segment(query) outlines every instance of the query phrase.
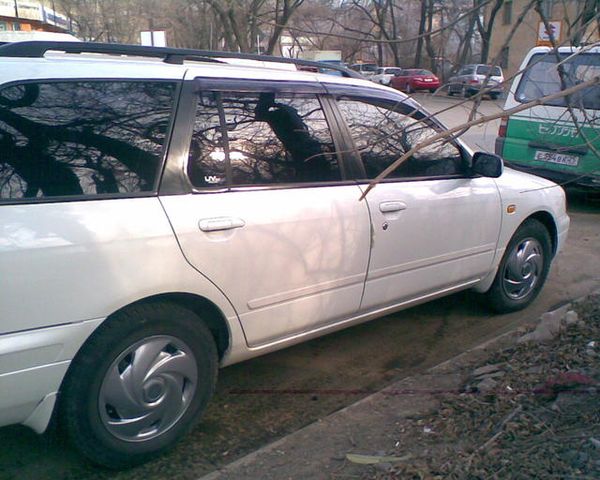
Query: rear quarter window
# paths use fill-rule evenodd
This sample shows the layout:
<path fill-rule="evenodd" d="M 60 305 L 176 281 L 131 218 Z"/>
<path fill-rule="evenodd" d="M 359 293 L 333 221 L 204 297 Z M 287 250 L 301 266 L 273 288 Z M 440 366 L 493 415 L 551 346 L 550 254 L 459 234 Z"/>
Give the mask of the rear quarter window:
<path fill-rule="evenodd" d="M 480 75 L 501 76 L 502 74 L 500 67 L 493 67 L 486 65 L 481 65 L 477 67 L 477 74 Z"/>
<path fill-rule="evenodd" d="M 162 160 L 163 149 L 170 122 L 176 86 L 175 82 L 147 81 L 59 81 L 15 84 L 0 89 L 0 200 L 21 200 L 54 197 L 95 196 L 105 194 L 132 194 L 155 191 Z"/>

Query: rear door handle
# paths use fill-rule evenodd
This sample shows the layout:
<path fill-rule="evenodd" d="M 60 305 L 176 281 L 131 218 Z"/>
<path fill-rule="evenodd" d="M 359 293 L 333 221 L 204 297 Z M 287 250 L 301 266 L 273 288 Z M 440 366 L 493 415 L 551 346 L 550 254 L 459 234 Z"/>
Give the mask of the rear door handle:
<path fill-rule="evenodd" d="M 379 204 L 379 208 L 382 213 L 391 213 L 401 211 L 406 209 L 407 207 L 406 203 L 399 201 L 389 201 L 387 202 L 383 202 Z"/>
<path fill-rule="evenodd" d="M 239 218 L 229 217 L 217 217 L 213 218 L 201 219 L 199 222 L 199 227 L 201 231 L 207 232 L 227 230 L 244 227 L 245 225 L 245 221 Z"/>

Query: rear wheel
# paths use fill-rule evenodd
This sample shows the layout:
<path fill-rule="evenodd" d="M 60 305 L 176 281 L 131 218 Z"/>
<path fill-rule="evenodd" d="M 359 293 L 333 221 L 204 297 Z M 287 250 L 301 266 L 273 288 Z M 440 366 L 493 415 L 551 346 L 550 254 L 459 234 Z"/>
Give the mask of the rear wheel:
<path fill-rule="evenodd" d="M 503 313 L 515 311 L 525 308 L 537 297 L 547 277 L 551 261 L 551 241 L 548 231 L 544 225 L 535 219 L 529 219 L 520 226 L 511 239 L 499 266 L 497 273 L 491 288 L 485 295 L 491 308 L 498 312 Z"/>
<path fill-rule="evenodd" d="M 191 428 L 213 393 L 217 371 L 217 352 L 212 335 L 199 318 L 191 312 L 176 305 L 165 303 L 152 303 L 133 307 L 116 315 L 98 328 L 75 358 L 61 391 L 59 419 L 74 446 L 93 462 L 111 468 L 123 468 L 141 463 L 169 448 Z"/>

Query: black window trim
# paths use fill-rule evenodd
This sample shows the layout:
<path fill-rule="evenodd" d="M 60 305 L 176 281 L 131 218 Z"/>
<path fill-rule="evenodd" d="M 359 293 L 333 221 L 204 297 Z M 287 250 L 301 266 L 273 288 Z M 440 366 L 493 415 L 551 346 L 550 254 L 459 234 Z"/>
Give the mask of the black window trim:
<path fill-rule="evenodd" d="M 152 189 L 142 192 L 124 192 L 104 194 L 63 195 L 59 196 L 26 198 L 4 199 L 0 198 L 0 205 L 20 205 L 54 203 L 64 203 L 131 198 L 145 198 L 158 196 L 163 174 L 166 164 L 177 113 L 177 109 L 181 94 L 183 80 L 175 78 L 170 79 L 145 77 L 136 78 L 128 77 L 59 77 L 45 78 L 41 77 L 33 79 L 17 79 L 0 85 L 0 91 L 14 86 L 36 83 L 101 82 L 140 83 L 147 82 L 176 84 L 173 96 L 173 102 L 164 143 L 161 150 L 160 159 Z"/>
<path fill-rule="evenodd" d="M 328 88 L 332 99 L 332 107 L 336 109 L 336 115 L 340 122 L 339 128 L 347 133 L 343 136 L 347 143 L 342 152 L 353 152 L 351 161 L 359 163 L 352 169 L 363 174 L 354 179 L 359 185 L 371 183 L 374 179 L 368 179 L 358 149 L 354 143 L 350 130 L 337 104 L 337 98 L 343 96 L 359 98 L 369 98 L 385 102 L 396 102 L 400 107 L 399 112 L 407 115 L 415 113 L 418 117 L 425 118 L 427 115 L 419 105 L 408 97 L 404 97 L 394 92 L 366 89 L 362 87 L 349 88 L 345 85 L 334 85 Z M 473 178 L 469 171 L 471 156 L 465 148 L 455 138 L 450 141 L 459 151 L 466 171 L 462 174 L 438 175 L 399 178 L 395 177 L 382 179 L 381 183 L 391 183 L 425 181 L 450 179 Z M 428 121 L 439 128 L 445 130 L 444 126 L 432 116 Z"/>
<path fill-rule="evenodd" d="M 346 165 L 339 149 L 345 144 L 340 137 L 339 126 L 331 107 L 326 88 L 322 83 L 314 81 L 309 82 L 299 81 L 208 77 L 197 77 L 185 81 L 182 93 L 182 106 L 186 111 L 181 113 L 182 117 L 188 116 L 186 132 L 184 143 L 176 147 L 181 164 L 180 168 L 169 168 L 169 159 L 166 164 L 171 173 L 162 180 L 166 188 L 161 187 L 159 195 L 179 194 L 183 193 L 204 194 L 275 189 L 292 189 L 355 185 L 355 178 L 346 178 Z M 187 174 L 188 158 L 197 104 L 197 97 L 202 91 L 243 93 L 264 92 L 308 94 L 314 94 L 321 105 L 336 151 L 341 179 L 332 181 L 279 183 L 271 184 L 231 185 L 229 175 L 226 186 L 204 187 L 197 187 L 192 184 Z M 173 179 L 175 170 L 179 171 L 183 178 L 179 182 Z M 186 185 L 184 191 L 176 185 L 182 182 Z M 179 127 L 175 126 L 175 136 Z M 182 141 L 181 135 L 177 142 Z M 226 157 L 230 154 L 225 151 Z"/>

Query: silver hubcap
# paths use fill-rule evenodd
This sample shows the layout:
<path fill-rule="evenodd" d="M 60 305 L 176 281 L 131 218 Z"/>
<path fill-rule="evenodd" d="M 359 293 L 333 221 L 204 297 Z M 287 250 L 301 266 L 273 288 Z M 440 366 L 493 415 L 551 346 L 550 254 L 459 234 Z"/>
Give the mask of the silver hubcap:
<path fill-rule="evenodd" d="M 503 278 L 503 287 L 506 294 L 512 299 L 517 300 L 521 300 L 531 293 L 538 283 L 539 278 L 542 273 L 544 264 L 543 250 L 541 244 L 536 240 L 532 238 L 528 238 L 521 241 L 511 252 L 505 267 Z"/>
<path fill-rule="evenodd" d="M 160 435 L 173 426 L 182 416 L 190 405 L 197 384 L 198 376 L 196 361 L 191 349 L 182 341 L 170 336 L 152 336 L 144 339 L 129 347 L 118 356 L 107 371 L 99 392 L 99 413 L 104 426 L 114 436 L 125 441 L 145 441 Z"/>

